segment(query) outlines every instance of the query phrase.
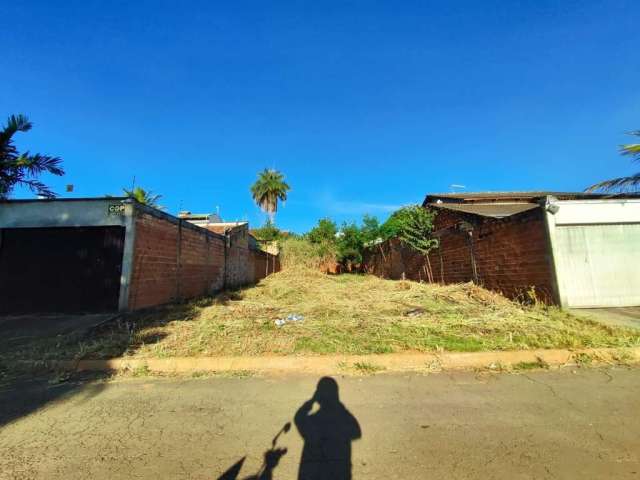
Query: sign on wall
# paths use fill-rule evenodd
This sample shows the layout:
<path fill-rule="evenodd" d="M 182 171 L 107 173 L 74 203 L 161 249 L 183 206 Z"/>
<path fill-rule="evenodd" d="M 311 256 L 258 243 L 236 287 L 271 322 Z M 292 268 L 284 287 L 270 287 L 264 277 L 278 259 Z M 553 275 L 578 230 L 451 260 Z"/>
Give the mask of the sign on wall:
<path fill-rule="evenodd" d="M 125 214 L 125 205 L 120 203 L 116 204 L 109 204 L 108 207 L 108 215 L 113 216 L 121 216 Z"/>

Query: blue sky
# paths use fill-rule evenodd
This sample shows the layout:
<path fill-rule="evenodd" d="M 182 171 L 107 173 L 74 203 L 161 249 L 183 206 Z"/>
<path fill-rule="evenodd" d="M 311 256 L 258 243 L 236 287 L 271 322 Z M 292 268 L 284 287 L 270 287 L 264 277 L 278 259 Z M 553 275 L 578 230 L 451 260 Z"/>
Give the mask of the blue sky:
<path fill-rule="evenodd" d="M 420 202 L 426 193 L 449 191 L 451 183 L 465 185 L 468 191 L 501 190 L 579 190 L 596 181 L 633 172 L 632 162 L 617 155 L 617 145 L 626 141 L 624 132 L 640 128 L 640 68 L 638 64 L 640 1 L 431 2 L 421 1 L 389 2 L 226 2 L 97 1 L 1 2 L 0 43 L 3 47 L 0 83 L 0 116 L 25 112 L 34 123 L 34 130 L 17 138 L 20 148 L 62 156 L 67 177 L 45 179 L 63 196 L 83 197 L 118 193 L 136 177 L 136 184 L 163 194 L 162 202 L 172 214 L 183 208 L 199 213 L 219 208 L 226 220 L 247 219 L 255 226 L 264 220 L 247 190 L 260 169 L 271 166 L 283 171 L 292 187 L 289 200 L 276 217 L 281 228 L 304 231 L 325 215 L 340 221 L 360 218 L 366 212 L 383 218 L 398 205 Z M 75 184 L 74 194 L 64 194 L 66 183 Z M 28 192 L 16 191 L 18 197 L 30 197 Z"/>

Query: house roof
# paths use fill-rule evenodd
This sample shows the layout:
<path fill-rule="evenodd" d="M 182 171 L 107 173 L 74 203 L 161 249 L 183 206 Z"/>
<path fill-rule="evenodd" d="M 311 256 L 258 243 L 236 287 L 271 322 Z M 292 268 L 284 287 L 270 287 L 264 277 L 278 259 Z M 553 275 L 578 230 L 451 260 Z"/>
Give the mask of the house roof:
<path fill-rule="evenodd" d="M 537 203 L 497 203 L 432 203 L 427 206 L 436 208 L 461 212 L 487 217 L 496 218 L 503 218 L 540 207 Z"/>
<path fill-rule="evenodd" d="M 488 203 L 497 202 L 501 203 L 508 202 L 533 203 L 547 196 L 553 196 L 561 200 L 584 199 L 621 198 L 640 198 L 640 194 L 630 194 L 626 193 L 616 194 L 603 194 L 579 192 L 530 191 L 532 192 L 462 192 L 456 193 L 430 194 L 426 195 L 423 206 L 435 203 Z"/>
<path fill-rule="evenodd" d="M 194 222 L 199 221 L 213 223 L 221 223 L 222 221 L 219 215 L 215 213 L 193 213 L 189 211 L 182 211 L 178 213 L 178 217 L 182 219 Z"/>

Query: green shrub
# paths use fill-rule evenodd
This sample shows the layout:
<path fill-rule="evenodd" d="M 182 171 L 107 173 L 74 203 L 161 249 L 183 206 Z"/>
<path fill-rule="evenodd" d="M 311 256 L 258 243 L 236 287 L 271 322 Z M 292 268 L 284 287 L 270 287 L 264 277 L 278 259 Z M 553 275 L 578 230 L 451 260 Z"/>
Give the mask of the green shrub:
<path fill-rule="evenodd" d="M 280 241 L 280 254 L 281 264 L 283 268 L 291 268 L 300 267 L 305 268 L 320 269 L 331 263 L 335 263 L 336 256 L 335 245 L 327 243 L 314 244 L 305 238 L 297 237 L 289 237 Z"/>

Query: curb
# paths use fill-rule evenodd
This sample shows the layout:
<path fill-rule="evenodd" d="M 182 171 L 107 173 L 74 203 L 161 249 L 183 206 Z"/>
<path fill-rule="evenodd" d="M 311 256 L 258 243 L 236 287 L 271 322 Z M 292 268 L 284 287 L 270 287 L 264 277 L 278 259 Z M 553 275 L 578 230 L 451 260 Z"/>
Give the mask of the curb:
<path fill-rule="evenodd" d="M 495 370 L 514 368 L 524 364 L 537 364 L 541 367 L 589 364 L 640 363 L 640 347 L 629 348 L 612 348 L 569 350 L 535 350 L 458 353 L 412 353 L 356 355 L 307 356 L 218 357 L 149 359 L 121 358 L 99 360 L 23 361 L 15 363 L 27 368 L 48 368 L 66 371 L 122 371 L 143 369 L 149 372 L 160 373 L 232 372 L 336 374 L 385 372 L 422 372 L 448 370 L 483 369 L 487 368 Z"/>

